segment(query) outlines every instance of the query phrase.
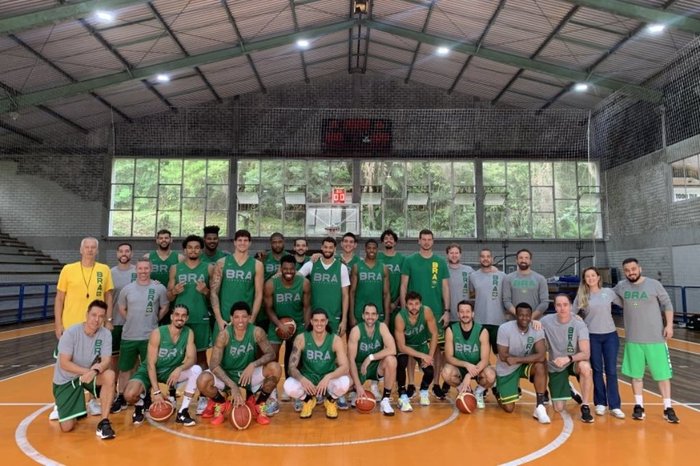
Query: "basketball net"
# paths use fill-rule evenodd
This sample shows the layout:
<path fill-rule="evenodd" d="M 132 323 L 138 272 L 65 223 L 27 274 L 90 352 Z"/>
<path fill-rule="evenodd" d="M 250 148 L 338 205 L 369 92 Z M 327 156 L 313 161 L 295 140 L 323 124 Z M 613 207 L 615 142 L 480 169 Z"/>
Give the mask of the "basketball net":
<path fill-rule="evenodd" d="M 340 230 L 340 227 L 336 225 L 331 225 L 324 227 L 325 232 L 326 230 L 327 235 L 331 237 L 336 238 L 336 237 Z"/>

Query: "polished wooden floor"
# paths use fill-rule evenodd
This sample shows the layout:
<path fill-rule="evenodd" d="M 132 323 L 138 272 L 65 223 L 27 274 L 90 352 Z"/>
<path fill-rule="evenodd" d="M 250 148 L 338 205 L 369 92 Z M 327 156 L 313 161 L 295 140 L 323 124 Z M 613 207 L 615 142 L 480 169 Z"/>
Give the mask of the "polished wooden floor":
<path fill-rule="evenodd" d="M 645 394 L 647 419 L 642 422 L 630 420 L 632 397 L 629 384 L 620 382 L 626 421 L 607 416 L 595 418 L 595 424 L 585 425 L 578 420 L 578 407 L 572 402 L 567 406 L 570 416 L 562 417 L 551 412 L 552 424 L 544 426 L 532 419 L 533 401 L 531 385 L 524 384 L 524 396 L 513 415 L 504 414 L 489 397 L 486 409 L 471 415 L 458 414 L 451 402 L 434 401 L 430 407 L 415 406 L 412 413 L 398 413 L 391 419 L 377 412 L 364 416 L 352 410 L 341 412 L 338 420 L 327 420 L 320 405 L 310 420 L 300 420 L 289 403 L 283 403 L 281 411 L 269 426 L 254 425 L 246 431 L 234 431 L 229 425 L 213 426 L 204 420 L 193 427 L 177 426 L 172 419 L 168 423 L 131 426 L 131 409 L 112 417 L 117 436 L 114 441 L 100 441 L 94 434 L 97 416 L 81 421 L 76 431 L 68 434 L 60 433 L 57 423 L 47 420 L 52 403 L 51 386 L 52 367 L 40 365 L 46 349 L 55 344 L 50 325 L 0 331 L 0 371 L 7 377 L 0 381 L 0 445 L 5 465 L 36 464 L 96 465 L 103 464 L 216 464 L 224 459 L 239 464 L 260 464 L 391 465 L 477 463 L 481 465 L 502 464 L 612 464 L 698 464 L 694 455 L 700 432 L 699 389 L 700 345 L 678 339 L 670 344 L 675 373 L 673 398 L 683 403 L 675 406 L 682 424 L 672 426 L 663 420 L 660 397 L 650 392 Z M 646 388 L 656 392 L 655 384 L 646 383 Z M 689 333 L 689 340 L 697 336 Z"/>

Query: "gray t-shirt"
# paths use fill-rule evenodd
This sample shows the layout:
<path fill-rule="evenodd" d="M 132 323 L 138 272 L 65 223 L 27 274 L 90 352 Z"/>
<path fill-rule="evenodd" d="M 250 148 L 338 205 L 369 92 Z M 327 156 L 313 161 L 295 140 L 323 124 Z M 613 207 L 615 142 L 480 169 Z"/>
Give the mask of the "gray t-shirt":
<path fill-rule="evenodd" d="M 150 334 L 158 325 L 160 307 L 168 302 L 166 288 L 161 284 L 155 281 L 151 280 L 148 285 L 141 285 L 137 282 L 132 282 L 125 287 L 120 294 L 118 303 L 120 308 L 125 306 L 127 313 L 126 321 L 122 332 L 122 340 L 137 341 L 141 341 L 148 340 Z"/>
<path fill-rule="evenodd" d="M 88 368 L 93 365 L 97 356 L 100 356 L 103 362 L 106 358 L 111 358 L 112 348 L 112 337 L 110 331 L 103 327 L 99 328 L 96 333 L 92 336 L 87 335 L 84 330 L 84 324 L 80 323 L 72 326 L 65 330 L 58 343 L 58 354 L 71 355 L 71 361 L 79 366 Z M 60 360 L 57 358 L 54 370 L 53 383 L 60 385 L 70 382 L 81 375 L 65 371 L 60 366 Z"/>
<path fill-rule="evenodd" d="M 118 311 L 118 300 L 121 290 L 130 283 L 136 280 L 136 269 L 134 265 L 130 265 L 129 269 L 125 270 L 121 270 L 116 266 L 111 268 L 112 279 L 114 284 L 113 297 L 113 325 L 117 326 L 120 325 L 124 325 L 125 319 Z"/>
<path fill-rule="evenodd" d="M 661 311 L 671 311 L 673 307 L 669 295 L 657 280 L 646 277 L 641 283 L 631 283 L 627 280 L 620 281 L 614 288 L 615 293 L 623 302 L 623 312 L 626 341 L 638 343 L 661 343 L 665 342 L 663 335 L 663 322 L 661 316 Z"/>
<path fill-rule="evenodd" d="M 469 289 L 475 292 L 475 320 L 479 323 L 489 325 L 500 325 L 506 321 L 506 311 L 503 304 L 503 285 L 506 274 L 501 271 L 489 272 L 484 272 L 480 269 L 470 274 L 469 279 Z"/>
<path fill-rule="evenodd" d="M 465 299 L 469 299 L 469 292 L 468 283 L 470 274 L 474 272 L 473 268 L 463 264 L 459 264 L 457 268 L 454 268 L 448 264 L 449 278 L 448 280 L 450 293 L 450 318 L 451 322 L 455 322 L 459 320 L 457 313 L 457 306 L 459 302 Z"/>
<path fill-rule="evenodd" d="M 573 306 L 574 313 L 581 311 L 588 329 L 591 334 L 608 334 L 616 331 L 616 327 L 611 314 L 611 305 L 613 302 L 619 305 L 623 304 L 611 288 L 603 288 L 590 294 L 588 298 L 588 305 L 584 308 L 579 308 L 578 295 L 574 301 Z"/>
<path fill-rule="evenodd" d="M 571 315 L 569 322 L 565 323 L 559 322 L 556 314 L 550 314 L 545 316 L 540 320 L 545 334 L 548 346 L 548 368 L 549 372 L 561 372 L 569 366 L 558 367 L 552 362 L 559 357 L 573 355 L 579 351 L 579 342 L 583 340 L 589 340 L 589 333 L 585 323 L 581 320 Z"/>
<path fill-rule="evenodd" d="M 525 302 L 531 305 L 534 311 L 539 311 L 543 313 L 547 310 L 549 302 L 549 297 L 548 286 L 545 278 L 539 273 L 532 271 L 528 274 L 521 274 L 519 270 L 507 275 L 504 281 L 503 288 L 503 301 L 506 309 L 517 306 L 520 302 Z"/>
<path fill-rule="evenodd" d="M 525 333 L 521 332 L 517 325 L 517 321 L 513 320 L 505 323 L 499 327 L 497 335 L 497 345 L 508 347 L 508 353 L 513 356 L 520 357 L 528 356 L 534 352 L 535 343 L 545 338 L 543 330 L 535 331 L 531 325 Z M 505 376 L 511 374 L 521 366 L 521 364 L 509 365 L 497 357 L 496 370 L 497 376 Z"/>

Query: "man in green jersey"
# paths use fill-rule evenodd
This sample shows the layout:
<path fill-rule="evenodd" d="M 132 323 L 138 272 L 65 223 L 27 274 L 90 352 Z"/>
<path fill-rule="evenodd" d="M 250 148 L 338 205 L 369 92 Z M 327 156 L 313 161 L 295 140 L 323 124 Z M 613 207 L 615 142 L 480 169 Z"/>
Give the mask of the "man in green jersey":
<path fill-rule="evenodd" d="M 478 384 L 474 392 L 477 402 L 477 407 L 481 409 L 485 408 L 484 394 L 487 389 L 493 386 L 496 376 L 495 371 L 489 366 L 490 348 L 488 332 L 481 324 L 474 322 L 474 312 L 472 304 L 466 300 L 461 300 L 457 305 L 457 312 L 459 321 L 452 324 L 446 329 L 445 340 L 445 355 L 446 363 L 442 370 L 443 379 L 451 386 L 457 387 L 459 394 L 471 390 L 471 381 L 475 380 Z"/>
<path fill-rule="evenodd" d="M 377 381 L 383 378 L 384 382 L 384 389 L 380 404 L 380 409 L 385 416 L 394 416 L 394 411 L 390 402 L 391 392 L 396 379 L 397 362 L 396 357 L 396 347 L 394 339 L 385 323 L 379 320 L 379 315 L 376 304 L 366 303 L 362 313 L 362 321 L 350 331 L 348 342 L 348 355 L 350 362 L 350 373 L 354 384 L 356 395 L 361 398 L 365 392 L 363 384 L 366 380 Z"/>
<path fill-rule="evenodd" d="M 281 367 L 275 360 L 275 354 L 264 330 L 250 322 L 251 308 L 246 302 L 240 301 L 233 304 L 230 310 L 231 322 L 218 336 L 212 352 L 210 371 L 203 372 L 197 383 L 201 394 L 209 398 L 207 406 L 202 414 L 202 418 L 211 418 L 214 425 L 222 424 L 230 405 L 222 394 L 222 390 L 230 391 L 234 406 L 247 404 L 258 424 L 265 425 L 270 423 L 269 417 L 280 411 L 277 403 L 271 404 L 266 403 L 281 377 Z M 246 388 L 246 398 L 242 396 L 240 388 Z M 258 359 L 255 354 L 261 354 Z"/>
<path fill-rule="evenodd" d="M 157 232 L 155 243 L 158 248 L 144 255 L 145 258 L 149 259 L 152 265 L 151 279 L 155 280 L 167 287 L 169 280 L 170 267 L 184 259 L 183 255 L 175 252 L 171 249 L 172 241 L 172 236 L 170 231 L 166 229 L 162 229 Z"/>
<path fill-rule="evenodd" d="M 349 318 L 351 327 L 362 321 L 362 315 L 365 304 L 371 302 L 377 306 L 380 321 L 386 323 L 388 316 L 385 310 L 390 308 L 390 289 L 388 268 L 382 263 L 377 261 L 378 243 L 372 239 L 368 239 L 365 244 L 365 259 L 357 261 L 351 269 L 351 282 L 349 298 L 351 312 Z"/>
<path fill-rule="evenodd" d="M 308 243 L 306 238 L 296 238 L 294 241 L 294 257 L 296 261 L 296 269 L 297 271 L 302 267 L 304 263 L 308 262 L 311 259 L 307 256 L 308 248 Z"/>
<path fill-rule="evenodd" d="M 398 242 L 398 236 L 392 229 L 387 229 L 380 235 L 380 241 L 385 249 L 377 254 L 377 260 L 383 263 L 387 268 L 389 272 L 390 290 L 390 309 L 385 311 L 387 314 L 387 322 L 393 334 L 393 329 L 395 313 L 400 309 L 400 299 L 401 270 L 404 259 L 404 255 L 396 251 L 396 246 Z"/>
<path fill-rule="evenodd" d="M 259 252 L 255 257 L 263 263 L 264 271 L 264 280 L 266 281 L 278 272 L 280 265 L 280 260 L 286 253 L 284 249 L 285 240 L 282 233 L 276 232 L 269 237 L 270 245 L 270 251 Z"/>
<path fill-rule="evenodd" d="M 220 227 L 216 225 L 212 225 L 208 226 L 205 226 L 203 230 L 205 246 L 201 257 L 204 262 L 214 263 L 221 258 L 226 256 L 228 253 L 219 249 L 218 250 L 219 242 L 219 237 Z"/>
<path fill-rule="evenodd" d="M 327 419 L 336 419 L 338 415 L 336 400 L 347 392 L 352 384 L 349 374 L 349 363 L 344 343 L 338 335 L 334 334 L 329 324 L 328 315 L 324 309 L 316 308 L 311 313 L 310 321 L 306 331 L 295 338 L 290 359 L 289 377 L 285 380 L 284 387 L 285 391 L 292 397 L 304 401 L 300 416 L 303 419 L 310 418 L 317 403 L 317 396 L 325 397 L 324 404 Z"/>
<path fill-rule="evenodd" d="M 195 391 L 197 378 L 202 372 L 201 367 L 195 364 L 196 352 L 193 332 L 186 325 L 189 315 L 189 310 L 185 305 L 176 304 L 172 310 L 171 323 L 154 329 L 149 336 L 147 354 L 147 358 L 129 381 L 124 392 L 124 396 L 128 403 L 135 404 L 135 410 L 132 416 L 132 422 L 139 425 L 144 421 L 145 398 L 149 398 L 155 403 L 165 400 L 158 383 L 163 383 L 174 388 L 180 383 L 186 382 L 185 390 L 182 403 L 175 421 L 188 427 L 196 424 L 189 414 L 188 409 Z"/>
<path fill-rule="evenodd" d="M 357 246 L 357 237 L 354 233 L 350 232 L 346 232 L 343 236 L 341 240 L 341 253 L 339 257 L 342 262 L 348 267 L 348 270 L 351 270 L 352 268 L 360 259 L 355 253 Z"/>

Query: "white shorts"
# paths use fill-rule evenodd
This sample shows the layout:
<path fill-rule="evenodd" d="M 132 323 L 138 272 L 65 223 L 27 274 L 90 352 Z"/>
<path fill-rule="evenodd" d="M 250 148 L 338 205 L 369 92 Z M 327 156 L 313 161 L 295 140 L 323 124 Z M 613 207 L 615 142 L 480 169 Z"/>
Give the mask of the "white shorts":
<path fill-rule="evenodd" d="M 328 392 L 335 400 L 347 393 L 352 385 L 352 379 L 347 375 L 343 375 L 335 379 L 331 379 L 328 385 Z M 285 380 L 284 387 L 285 392 L 291 397 L 297 399 L 303 399 L 305 396 L 305 392 L 303 386 L 298 380 L 291 377 L 289 377 Z"/>
<path fill-rule="evenodd" d="M 259 391 L 261 387 L 264 380 L 263 371 L 262 365 L 255 368 L 252 375 L 250 384 L 252 392 L 255 393 Z M 213 372 L 209 371 L 214 377 L 214 386 L 218 389 L 223 391 L 226 387 L 225 383 L 214 374 Z"/>

